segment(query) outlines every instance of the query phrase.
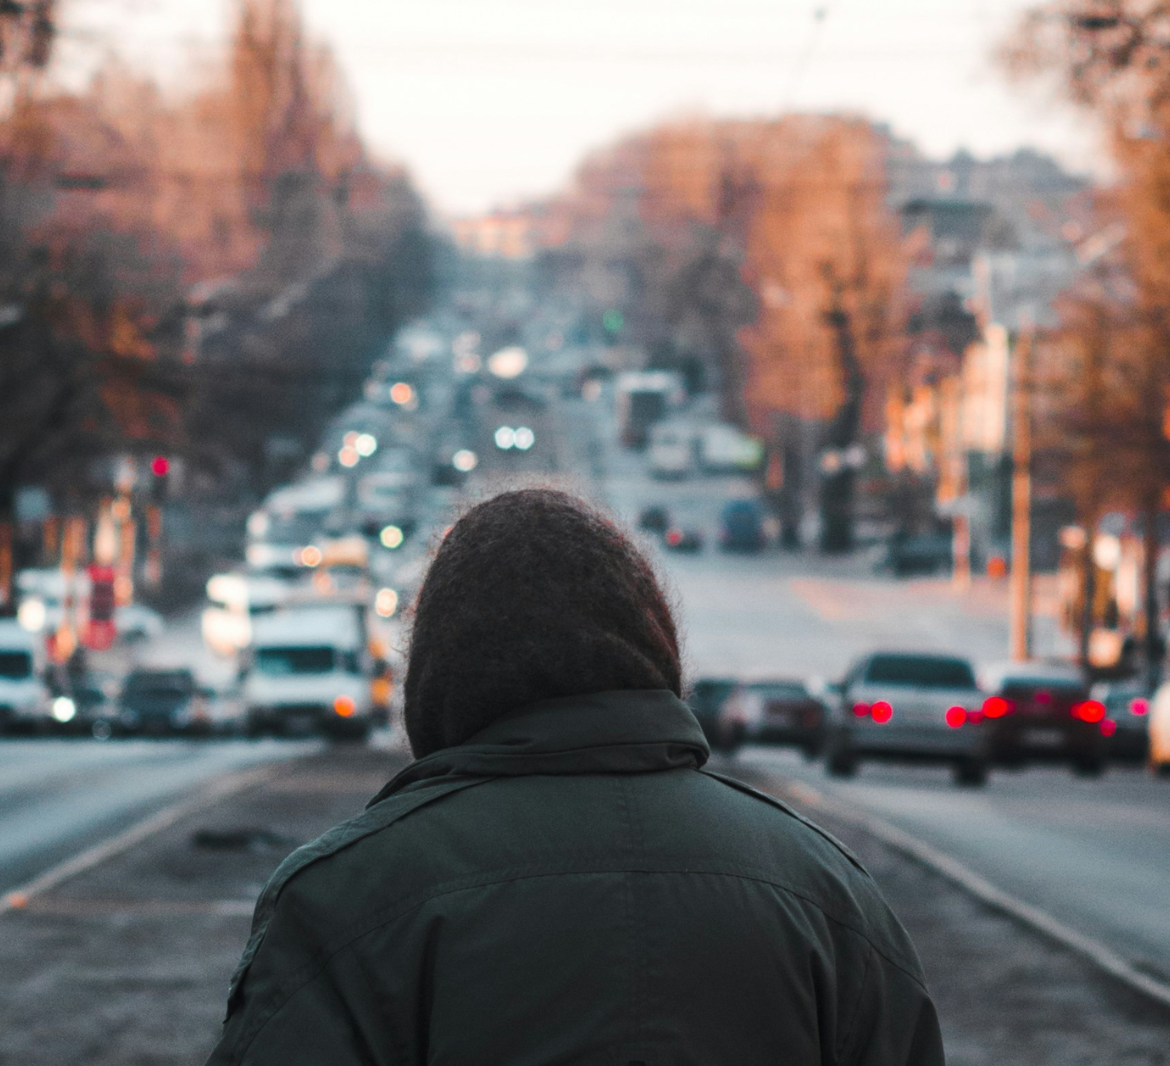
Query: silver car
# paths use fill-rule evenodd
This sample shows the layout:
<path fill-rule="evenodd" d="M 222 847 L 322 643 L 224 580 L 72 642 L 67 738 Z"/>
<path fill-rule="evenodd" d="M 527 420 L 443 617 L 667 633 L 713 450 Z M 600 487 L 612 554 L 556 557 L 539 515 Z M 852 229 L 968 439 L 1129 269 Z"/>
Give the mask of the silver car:
<path fill-rule="evenodd" d="M 956 783 L 982 786 L 988 775 L 988 746 L 982 722 L 982 699 L 971 664 L 964 658 L 938 654 L 876 651 L 855 663 L 840 686 L 840 698 L 834 710 L 827 734 L 826 769 L 832 776 L 852 776 L 863 759 L 950 763 L 954 769 Z"/>

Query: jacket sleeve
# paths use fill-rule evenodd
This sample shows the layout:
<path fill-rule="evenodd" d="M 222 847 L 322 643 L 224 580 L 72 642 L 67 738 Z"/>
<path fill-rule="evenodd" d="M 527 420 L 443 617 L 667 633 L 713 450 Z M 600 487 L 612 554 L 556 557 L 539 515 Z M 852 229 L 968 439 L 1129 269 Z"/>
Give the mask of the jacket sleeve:
<path fill-rule="evenodd" d="M 941 1034 L 935 1006 L 919 977 L 887 959 L 871 945 L 864 981 L 853 1019 L 849 1023 L 843 1038 L 844 1047 L 841 1062 L 850 1066 L 944 1066 L 945 1058 Z"/>

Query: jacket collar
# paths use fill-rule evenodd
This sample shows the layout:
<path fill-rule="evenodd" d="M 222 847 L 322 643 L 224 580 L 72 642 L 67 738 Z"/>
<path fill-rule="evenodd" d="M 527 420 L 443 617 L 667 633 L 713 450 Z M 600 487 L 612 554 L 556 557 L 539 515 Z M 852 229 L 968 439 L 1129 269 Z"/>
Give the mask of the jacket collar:
<path fill-rule="evenodd" d="M 508 713 L 462 744 L 437 751 L 411 764 L 398 774 L 371 800 L 371 805 L 418 782 L 455 776 L 487 777 L 550 774 L 637 773 L 704 765 L 710 752 L 700 726 L 687 705 L 668 690 L 622 690 L 545 700 Z"/>

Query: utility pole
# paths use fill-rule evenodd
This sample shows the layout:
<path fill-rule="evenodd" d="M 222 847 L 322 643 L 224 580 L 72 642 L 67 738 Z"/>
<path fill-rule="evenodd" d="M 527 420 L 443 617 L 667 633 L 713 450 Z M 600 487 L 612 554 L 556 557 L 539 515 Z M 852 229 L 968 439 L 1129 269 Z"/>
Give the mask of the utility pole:
<path fill-rule="evenodd" d="M 1033 340 L 1032 323 L 1024 323 L 1013 352 L 1012 422 L 1013 434 L 1012 511 L 1009 642 L 1011 660 L 1016 662 L 1027 661 L 1031 652 L 1031 583 L 1030 560 L 1031 454 L 1031 364 Z"/>

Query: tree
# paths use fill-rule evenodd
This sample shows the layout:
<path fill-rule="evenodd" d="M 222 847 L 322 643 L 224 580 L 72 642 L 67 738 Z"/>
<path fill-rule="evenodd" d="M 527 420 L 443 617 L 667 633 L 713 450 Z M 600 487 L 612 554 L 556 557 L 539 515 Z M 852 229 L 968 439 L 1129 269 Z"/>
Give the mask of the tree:
<path fill-rule="evenodd" d="M 1120 175 L 1110 197 L 1110 210 L 1124 225 L 1124 237 L 1116 251 L 1128 283 L 1123 295 L 1106 293 L 1096 321 L 1105 333 L 1090 343 L 1109 383 L 1103 391 L 1109 406 L 1094 431 L 1116 462 L 1109 475 L 1114 494 L 1122 496 L 1128 508 L 1143 516 L 1145 529 L 1144 580 L 1146 655 L 1151 681 L 1158 675 L 1164 652 L 1158 622 L 1160 610 L 1157 582 L 1158 521 L 1170 475 L 1170 457 L 1165 430 L 1170 384 L 1170 201 L 1164 192 L 1170 185 L 1170 4 L 1140 0 L 1055 0 L 1029 8 L 1004 47 L 1004 61 L 1015 76 L 1052 78 L 1063 95 L 1092 116 L 1106 136 Z M 1082 327 L 1086 340 L 1101 331 Z"/>
<path fill-rule="evenodd" d="M 821 501 L 821 549 L 830 552 L 849 551 L 853 545 L 852 522 L 856 467 L 847 457 L 859 446 L 867 409 L 884 396 L 884 385 L 901 365 L 907 307 L 906 286 L 907 250 L 897 217 L 890 208 L 885 170 L 886 146 L 880 134 L 864 121 L 831 117 L 799 116 L 771 124 L 753 147 L 749 165 L 755 170 L 760 191 L 747 228 L 746 270 L 761 299 L 761 315 L 743 334 L 752 365 L 751 402 L 764 409 L 826 420 Z"/>

